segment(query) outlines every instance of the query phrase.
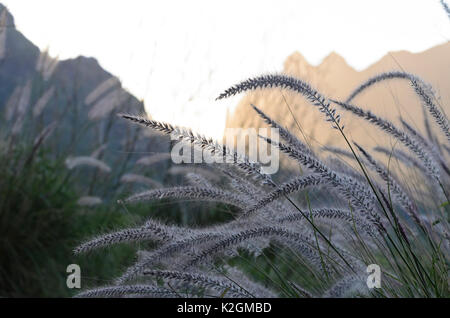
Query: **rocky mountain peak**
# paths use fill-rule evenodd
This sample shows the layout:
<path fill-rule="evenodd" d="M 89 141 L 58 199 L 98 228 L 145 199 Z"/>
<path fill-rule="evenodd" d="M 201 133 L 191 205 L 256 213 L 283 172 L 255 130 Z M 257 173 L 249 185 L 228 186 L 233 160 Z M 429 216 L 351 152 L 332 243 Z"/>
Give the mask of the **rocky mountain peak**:
<path fill-rule="evenodd" d="M 346 67 L 350 68 L 345 59 L 334 51 L 333 51 L 324 58 L 319 66 L 319 68 L 339 67 Z"/>
<path fill-rule="evenodd" d="M 0 28 L 8 27 L 9 28 L 15 28 L 15 25 L 14 18 L 7 8 L 2 4 L 0 2 Z"/>

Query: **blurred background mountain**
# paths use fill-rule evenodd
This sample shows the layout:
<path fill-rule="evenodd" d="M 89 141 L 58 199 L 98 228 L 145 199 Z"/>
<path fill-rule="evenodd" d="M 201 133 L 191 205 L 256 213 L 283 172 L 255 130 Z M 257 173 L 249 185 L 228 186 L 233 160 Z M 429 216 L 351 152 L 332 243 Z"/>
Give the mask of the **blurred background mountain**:
<path fill-rule="evenodd" d="M 445 113 L 449 113 L 450 87 L 450 41 L 419 53 L 414 54 L 406 51 L 390 52 L 369 67 L 361 71 L 355 70 L 340 56 L 334 52 L 330 54 L 317 66 L 312 66 L 299 52 L 295 52 L 285 60 L 283 73 L 297 77 L 309 83 L 320 92 L 326 96 L 345 101 L 351 92 L 360 84 L 374 75 L 395 70 L 408 72 L 419 76 L 432 86 L 436 92 L 436 96 L 440 96 L 439 105 Z M 304 141 L 304 135 L 311 147 L 317 148 L 323 145 L 343 146 L 343 140 L 335 130 L 329 129 L 329 123 L 324 121 L 321 114 L 302 97 L 287 91 L 278 89 L 266 89 L 268 90 L 251 92 L 241 99 L 234 113 L 228 115 L 226 127 L 267 127 L 249 106 L 251 103 L 259 107 L 270 116 L 294 132 Z M 358 96 L 352 103 L 390 120 L 395 123 L 399 123 L 400 116 L 420 131 L 425 132 L 423 110 L 418 99 L 412 92 L 409 82 L 404 80 L 391 80 L 377 84 L 375 88 L 369 90 Z M 338 111 L 342 116 L 347 132 L 354 140 L 370 147 L 382 144 L 389 144 L 390 137 L 367 125 L 364 120 L 345 112 L 337 106 Z"/>
<path fill-rule="evenodd" d="M 74 59 L 58 60 L 50 57 L 46 52 L 42 52 L 19 31 L 15 28 L 14 19 L 10 12 L 0 3 L 0 102 L 1 125 L 12 126 L 19 121 L 25 129 L 21 134 L 26 134 L 28 129 L 37 125 L 42 129 L 57 120 L 52 146 L 56 153 L 69 148 L 72 156 L 88 155 L 100 147 L 106 149 L 99 157 L 111 164 L 133 153 L 147 153 L 167 151 L 167 139 L 151 133 L 117 118 L 116 114 L 122 112 L 141 114 L 145 113 L 143 102 L 138 100 L 121 86 L 119 79 L 103 69 L 94 58 L 80 56 Z"/>

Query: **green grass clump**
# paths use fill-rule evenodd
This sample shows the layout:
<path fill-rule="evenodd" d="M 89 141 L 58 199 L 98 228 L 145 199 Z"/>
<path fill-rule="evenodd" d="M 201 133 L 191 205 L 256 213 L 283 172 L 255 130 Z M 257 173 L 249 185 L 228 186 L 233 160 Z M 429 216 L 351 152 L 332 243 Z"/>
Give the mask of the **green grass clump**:
<path fill-rule="evenodd" d="M 22 151 L 18 150 L 7 156 L 3 152 L 0 160 L 4 169 L 0 170 L 0 251 L 0 291 L 0 297 L 45 297 L 70 296 L 73 292 L 66 287 L 66 268 L 70 263 L 83 262 L 83 273 L 95 272 L 94 280 L 104 280 L 118 274 L 121 264 L 128 260 L 134 249 L 127 246 L 113 251 L 106 256 L 111 260 L 107 267 L 94 259 L 86 263 L 73 256 L 72 248 L 83 239 L 103 229 L 121 225 L 129 225 L 137 219 L 135 215 L 125 214 L 118 208 L 99 207 L 86 209 L 81 209 L 76 204 L 78 197 L 73 185 L 64 181 L 65 171 L 58 161 L 51 159 L 46 150 L 41 150 L 30 166 L 20 168 L 19 164 Z"/>

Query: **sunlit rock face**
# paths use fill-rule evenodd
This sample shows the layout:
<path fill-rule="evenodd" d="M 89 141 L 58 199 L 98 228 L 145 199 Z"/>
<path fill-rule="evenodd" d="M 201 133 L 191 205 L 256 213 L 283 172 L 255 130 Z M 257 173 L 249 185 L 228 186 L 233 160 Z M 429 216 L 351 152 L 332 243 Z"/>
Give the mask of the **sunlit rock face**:
<path fill-rule="evenodd" d="M 420 53 L 413 53 L 402 51 L 389 53 L 366 69 L 359 71 L 355 70 L 340 56 L 334 52 L 329 55 L 317 66 L 310 65 L 298 51 L 294 53 L 285 60 L 283 73 L 297 77 L 308 82 L 325 96 L 344 101 L 357 85 L 376 74 L 393 70 L 410 72 L 417 75 L 433 86 L 439 97 L 439 104 L 448 115 L 450 104 L 450 78 L 448 74 L 450 67 L 450 43 L 446 43 Z M 302 97 L 286 90 L 274 89 L 253 91 L 242 97 L 234 113 L 227 118 L 227 127 L 260 127 L 265 125 L 251 109 L 250 104 L 253 103 L 304 140 L 304 135 L 312 147 L 316 149 L 323 145 L 344 146 L 343 139 L 336 130 L 331 129 L 330 123 L 326 122 L 322 114 Z M 423 108 L 408 81 L 404 80 L 391 80 L 375 85 L 357 97 L 353 102 L 360 107 L 390 120 L 401 127 L 399 120 L 400 115 L 417 130 L 425 132 Z M 369 149 L 377 145 L 392 145 L 392 138 L 376 129 L 365 121 L 350 114 L 337 107 L 337 111 L 342 115 L 342 121 L 345 125 L 345 131 L 352 139 L 364 145 Z"/>

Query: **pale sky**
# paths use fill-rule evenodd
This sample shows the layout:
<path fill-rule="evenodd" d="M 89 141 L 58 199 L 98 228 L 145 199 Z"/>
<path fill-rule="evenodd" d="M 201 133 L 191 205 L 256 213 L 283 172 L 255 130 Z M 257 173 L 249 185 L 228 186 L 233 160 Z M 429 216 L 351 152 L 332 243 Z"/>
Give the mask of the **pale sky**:
<path fill-rule="evenodd" d="M 240 97 L 218 102 L 213 101 L 221 91 L 246 78 L 264 73 L 281 71 L 285 59 L 295 51 L 299 51 L 310 63 L 316 65 L 333 50 L 344 57 L 350 65 L 360 70 L 373 63 L 389 51 L 402 50 L 418 52 L 450 40 L 450 23 L 438 0 L 272 0 L 228 0 L 224 1 L 200 0 L 166 0 L 162 1 L 132 0 L 0 0 L 14 15 L 17 28 L 41 49 L 50 48 L 50 54 L 65 59 L 82 55 L 95 57 L 106 70 L 119 77 L 124 87 L 137 97 L 145 100 L 147 110 L 155 119 L 190 127 L 209 136 L 220 138 L 224 130 L 226 110 L 236 105 Z"/>

